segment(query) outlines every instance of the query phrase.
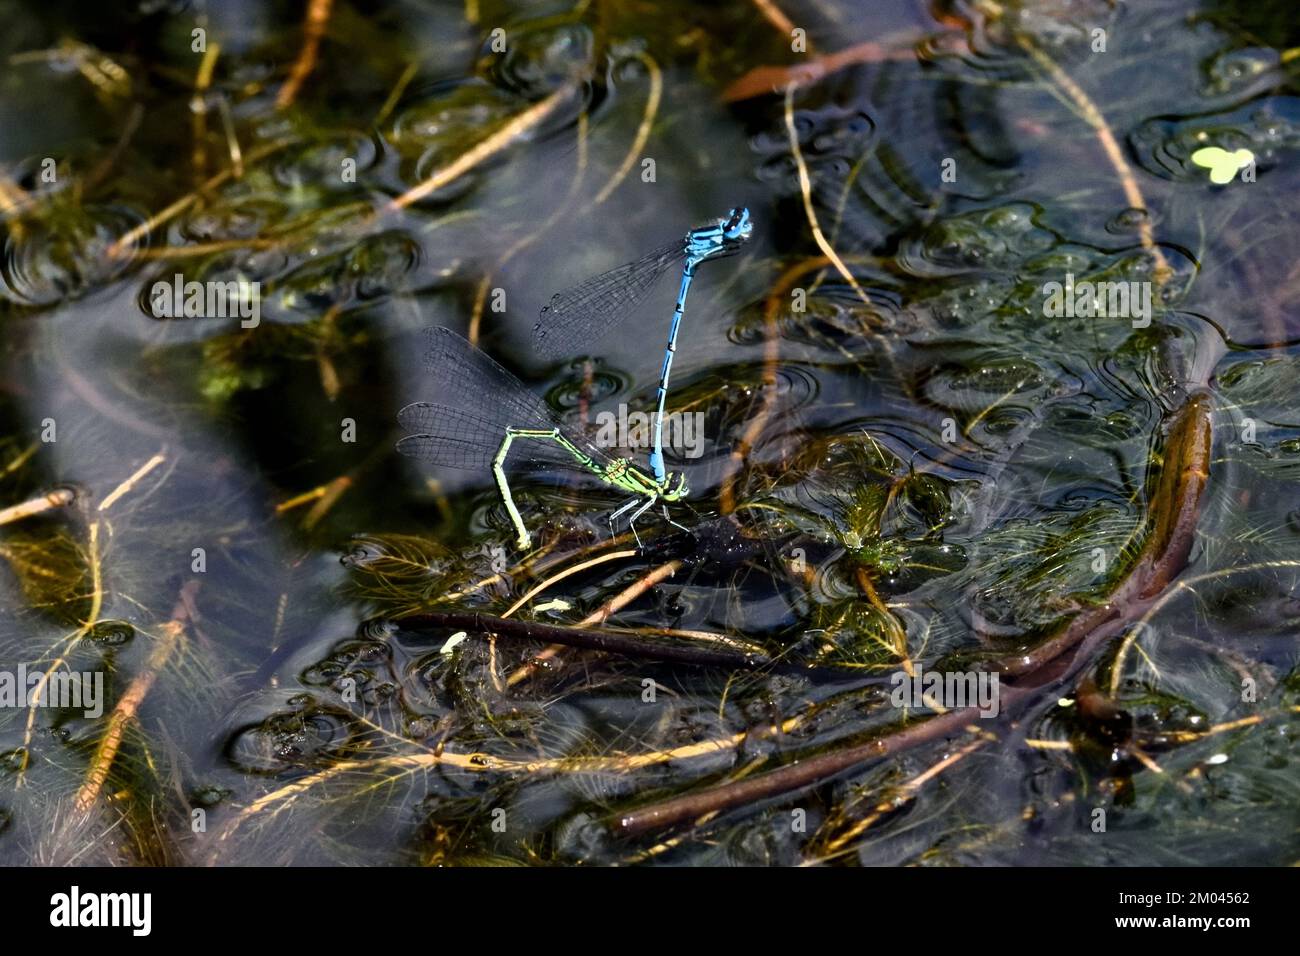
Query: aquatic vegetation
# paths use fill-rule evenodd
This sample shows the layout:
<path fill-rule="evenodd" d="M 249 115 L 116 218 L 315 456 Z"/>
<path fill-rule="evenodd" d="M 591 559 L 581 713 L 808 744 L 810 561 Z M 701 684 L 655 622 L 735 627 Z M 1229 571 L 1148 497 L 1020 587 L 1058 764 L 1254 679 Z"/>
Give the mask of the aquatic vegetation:
<path fill-rule="evenodd" d="M 936 1 L 903 15 L 881 4 L 685 3 L 355 5 L 311 0 L 240 25 L 172 3 L 122 13 L 38 11 L 6 40 L 6 151 L 0 162 L 0 328 L 0 859 L 8 863 L 651 864 L 1293 864 L 1300 690 L 1300 396 L 1293 213 L 1299 140 L 1295 25 L 1240 4 Z M 644 250 L 700 221 L 729 263 L 685 273 L 674 314 L 631 306 L 688 249 Z M 611 485 L 653 510 L 633 531 L 609 524 Z M 998 693 L 993 714 L 949 694 L 965 680 Z M 676 414 L 696 428 L 689 453 L 658 432 Z M 426 362 L 430 325 L 457 341 Z M 945 689 L 898 704 L 899 685 Z M 20 667 L 36 686 L 8 703 Z M 598 277 L 552 299 L 552 289 L 584 274 Z M 674 351 L 688 286 L 692 320 Z"/>

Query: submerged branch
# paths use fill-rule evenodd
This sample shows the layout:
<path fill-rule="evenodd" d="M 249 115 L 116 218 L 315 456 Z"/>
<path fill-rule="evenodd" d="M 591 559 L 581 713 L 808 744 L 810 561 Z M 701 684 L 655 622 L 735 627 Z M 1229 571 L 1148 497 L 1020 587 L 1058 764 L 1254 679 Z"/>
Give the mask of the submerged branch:
<path fill-rule="evenodd" d="M 802 63 L 790 66 L 762 66 L 753 68 L 727 87 L 721 97 L 726 102 L 735 102 L 771 94 L 793 83 L 806 84 L 818 81 L 834 73 L 860 64 L 895 61 L 900 62 L 916 62 L 915 37 L 899 36 L 881 41 L 865 41 L 834 53 L 811 57 Z M 896 41 L 898 46 L 891 45 L 891 40 Z"/>
<path fill-rule="evenodd" d="M 490 634 L 518 639 L 544 641 L 560 645 L 614 653 L 632 657 L 665 662 L 743 670 L 769 670 L 785 673 L 858 679 L 856 672 L 820 667 L 804 666 L 781 661 L 768 655 L 746 651 L 715 649 L 651 640 L 616 630 L 558 625 L 498 617 L 472 612 L 432 612 L 393 619 L 396 624 L 408 629 L 443 628 Z"/>
<path fill-rule="evenodd" d="M 871 301 L 825 235 L 818 220 L 812 199 L 810 174 L 800 146 L 793 110 L 793 96 L 797 85 L 793 83 L 787 87 L 784 100 L 784 117 L 792 155 L 795 160 L 805 215 L 815 242 L 840 275 L 853 290 L 864 305 L 869 309 L 873 308 Z"/>

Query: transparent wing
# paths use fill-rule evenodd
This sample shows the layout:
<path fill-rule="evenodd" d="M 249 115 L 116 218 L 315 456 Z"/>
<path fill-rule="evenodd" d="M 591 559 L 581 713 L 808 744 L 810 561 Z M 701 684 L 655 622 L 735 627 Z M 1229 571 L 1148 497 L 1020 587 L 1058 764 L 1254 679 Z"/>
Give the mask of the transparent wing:
<path fill-rule="evenodd" d="M 483 470 L 490 467 L 505 437 L 507 425 L 499 421 L 482 417 L 458 408 L 436 403 L 413 403 L 398 412 L 398 422 L 412 434 L 397 441 L 397 450 L 406 456 L 444 466 L 469 470 Z M 512 465 L 527 461 L 543 464 L 573 464 L 574 460 L 567 450 L 552 442 L 517 439 L 512 445 L 508 458 Z"/>
<path fill-rule="evenodd" d="M 586 350 L 619 322 L 629 317 L 639 302 L 664 272 L 683 258 L 683 240 L 678 240 L 634 261 L 593 277 L 554 296 L 549 305 L 543 308 L 534 329 L 536 347 L 542 357 L 552 359 L 570 356 Z"/>
<path fill-rule="evenodd" d="M 513 374 L 457 333 L 443 326 L 423 330 L 426 347 L 423 358 L 431 402 L 465 410 L 481 419 L 501 425 L 527 428 L 552 427 L 560 424 L 543 399 L 532 392 Z"/>
<path fill-rule="evenodd" d="M 407 456 L 441 465 L 472 470 L 490 467 L 509 427 L 533 429 L 559 428 L 567 439 L 598 464 L 609 463 L 609 455 L 586 438 L 570 434 L 544 401 L 500 364 L 451 329 L 436 327 L 422 331 L 426 344 L 423 360 L 433 401 L 413 403 L 398 411 L 398 423 L 411 434 L 397 442 L 398 451 Z M 508 456 L 512 465 L 524 462 L 576 465 L 573 455 L 554 442 L 529 439 L 515 441 Z"/>

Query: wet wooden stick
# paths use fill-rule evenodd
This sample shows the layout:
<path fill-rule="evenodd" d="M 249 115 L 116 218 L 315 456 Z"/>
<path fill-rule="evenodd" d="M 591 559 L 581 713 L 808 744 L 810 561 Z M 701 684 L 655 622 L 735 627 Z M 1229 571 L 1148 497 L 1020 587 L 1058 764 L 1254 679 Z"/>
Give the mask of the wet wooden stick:
<path fill-rule="evenodd" d="M 866 41 L 837 52 L 810 58 L 804 62 L 789 66 L 763 66 L 752 69 L 728 86 L 721 95 L 724 102 L 735 102 L 778 92 L 792 83 L 810 84 L 834 73 L 862 63 L 897 62 L 915 62 L 914 37 L 904 37 L 899 45 L 893 46 L 888 38 L 884 41 Z"/>
<path fill-rule="evenodd" d="M 393 619 L 395 623 L 410 629 L 441 628 L 494 634 L 518 639 L 548 641 L 554 645 L 569 646 L 664 662 L 745 670 L 771 669 L 790 672 L 807 673 L 811 669 L 777 661 L 766 655 L 741 651 L 701 647 L 683 643 L 648 640 L 640 636 L 609 629 L 569 626 L 498 617 L 472 612 L 432 612 Z"/>
<path fill-rule="evenodd" d="M 310 0 L 303 30 L 304 37 L 301 49 L 288 78 L 279 91 L 275 103 L 276 109 L 285 109 L 293 103 L 306 80 L 314 69 L 318 55 L 319 46 L 325 32 L 331 12 L 332 0 Z"/>

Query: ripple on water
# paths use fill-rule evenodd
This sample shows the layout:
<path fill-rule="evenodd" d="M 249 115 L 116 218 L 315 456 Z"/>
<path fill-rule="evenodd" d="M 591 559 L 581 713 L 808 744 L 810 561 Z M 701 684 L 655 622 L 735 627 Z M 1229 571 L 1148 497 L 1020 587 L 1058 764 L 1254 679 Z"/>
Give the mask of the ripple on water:
<path fill-rule="evenodd" d="M 273 775 L 291 768 L 313 767 L 319 761 L 337 760 L 344 758 L 358 728 L 353 728 L 353 715 L 324 708 L 310 694 L 300 694 L 289 702 L 294 709 L 277 712 L 255 724 L 247 725 L 233 732 L 226 742 L 226 758 L 239 770 L 249 774 Z"/>
<path fill-rule="evenodd" d="M 1210 114 L 1153 117 L 1140 124 L 1129 137 L 1132 150 L 1142 168 L 1163 178 L 1181 182 L 1209 183 L 1209 170 L 1191 161 L 1192 154 L 1201 148 L 1213 146 L 1230 152 L 1245 148 L 1254 155 L 1256 172 L 1261 173 L 1277 165 L 1284 153 L 1300 145 L 1300 98 L 1286 96 L 1259 97 L 1238 108 Z"/>
<path fill-rule="evenodd" d="M 838 196 L 853 168 L 867 153 L 875 140 L 875 125 L 866 111 L 828 104 L 794 111 L 795 134 L 814 190 L 829 201 Z M 759 156 L 758 178 L 790 195 L 800 191 L 797 162 L 791 150 L 787 131 L 783 124 L 754 136 L 749 146 Z"/>
<path fill-rule="evenodd" d="M 288 150 L 274 164 L 273 175 L 276 182 L 287 189 L 294 191 L 316 189 L 328 192 L 349 192 L 355 190 L 354 180 L 344 176 L 347 161 L 352 163 L 351 172 L 357 175 L 374 164 L 379 154 L 379 148 L 373 136 L 357 131 L 341 131 Z"/>
<path fill-rule="evenodd" d="M 560 22 L 547 18 L 506 25 L 504 49 L 498 52 L 493 46 L 501 47 L 496 37 L 488 35 L 480 64 L 483 72 L 497 87 L 531 100 L 539 99 L 557 90 L 591 78 L 596 70 L 595 42 L 590 28 L 584 23 L 576 21 Z"/>
<path fill-rule="evenodd" d="M 144 214 L 124 205 L 89 205 L 84 207 L 51 209 L 46 216 L 25 221 L 22 230 L 10 229 L 6 235 L 3 260 L 0 264 L 0 297 L 28 306 L 45 306 L 80 297 L 110 282 L 130 268 L 133 259 L 131 247 L 116 256 L 108 252 L 118 238 L 145 220 Z"/>
<path fill-rule="evenodd" d="M 1273 75 L 1280 65 L 1281 60 L 1279 51 L 1267 48 L 1250 47 L 1225 50 L 1214 55 L 1203 65 L 1204 83 L 1202 93 L 1208 96 L 1239 95 L 1249 91 L 1264 81 L 1270 84 L 1276 81 Z"/>
<path fill-rule="evenodd" d="M 924 278 L 935 278 L 979 271 L 1008 271 L 1027 258 L 1052 248 L 1057 242 L 1056 234 L 1036 222 L 1042 208 L 1030 203 L 1015 202 L 984 209 L 980 209 L 939 220 L 901 242 L 896 259 L 899 266 L 911 275 Z"/>
<path fill-rule="evenodd" d="M 375 300 L 389 295 L 406 283 L 407 277 L 417 270 L 422 256 L 420 245 L 404 231 L 393 230 L 367 237 L 351 247 L 299 265 L 280 282 L 270 305 L 271 318 L 285 321 L 309 321 L 318 318 L 320 310 Z"/>
<path fill-rule="evenodd" d="M 1025 37 L 1044 50 L 1057 62 L 1067 63 L 1091 54 L 1095 29 L 1109 29 L 1123 9 L 1107 0 L 1046 0 L 1030 5 L 1011 7 L 1007 5 L 989 6 L 997 15 L 984 15 L 976 5 L 948 11 L 949 18 L 958 17 L 965 22 L 965 30 L 936 33 L 920 42 L 917 49 L 919 60 L 950 69 L 972 70 L 987 80 L 1013 81 L 1027 79 L 1033 75 L 1033 61 L 1019 38 Z"/>

